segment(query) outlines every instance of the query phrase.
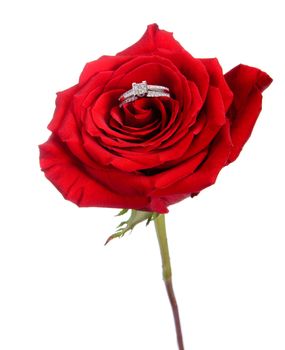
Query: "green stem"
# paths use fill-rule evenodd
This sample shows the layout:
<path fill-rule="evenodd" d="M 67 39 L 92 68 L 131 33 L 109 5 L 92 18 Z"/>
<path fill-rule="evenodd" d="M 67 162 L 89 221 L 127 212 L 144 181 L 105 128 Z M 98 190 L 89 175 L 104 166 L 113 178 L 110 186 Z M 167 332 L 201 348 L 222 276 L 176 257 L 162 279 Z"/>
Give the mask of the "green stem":
<path fill-rule="evenodd" d="M 179 350 L 184 350 L 183 339 L 180 321 L 178 307 L 173 288 L 172 283 L 172 276 L 170 260 L 166 231 L 165 218 L 165 214 L 160 214 L 154 221 L 161 254 L 163 274 L 163 280 L 164 280 L 168 296 L 171 306 L 173 314 L 175 324 L 178 346 Z"/>

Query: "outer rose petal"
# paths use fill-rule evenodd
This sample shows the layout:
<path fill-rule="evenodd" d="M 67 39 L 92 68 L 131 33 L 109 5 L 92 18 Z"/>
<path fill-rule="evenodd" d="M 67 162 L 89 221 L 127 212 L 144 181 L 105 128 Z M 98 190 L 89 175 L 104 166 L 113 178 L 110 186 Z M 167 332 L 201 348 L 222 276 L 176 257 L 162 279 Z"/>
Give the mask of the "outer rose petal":
<path fill-rule="evenodd" d="M 140 40 L 128 48 L 117 54 L 120 55 L 126 55 L 137 56 L 141 55 L 154 53 L 158 49 L 164 49 L 174 51 L 179 51 L 184 50 L 180 43 L 173 38 L 173 33 L 168 32 L 164 30 L 160 30 L 157 24 L 152 24 L 148 26 L 146 31 Z"/>
<path fill-rule="evenodd" d="M 54 132 L 59 128 L 62 122 L 65 118 L 65 114 L 69 107 L 74 95 L 78 90 L 79 89 L 78 85 L 76 85 L 72 87 L 63 91 L 57 93 L 56 104 L 56 108 L 52 119 L 48 126 L 49 130 L 53 131 Z"/>
<path fill-rule="evenodd" d="M 87 63 L 84 68 L 80 76 L 79 83 L 80 85 L 86 83 L 91 77 L 100 72 L 107 71 L 113 71 L 115 70 L 130 59 L 129 57 L 115 56 L 103 56 L 98 59 L 94 61 Z"/>
<path fill-rule="evenodd" d="M 205 188 L 210 186 L 215 183 L 217 177 L 221 169 L 225 166 L 232 148 L 232 144 L 229 129 L 229 124 L 227 123 L 222 128 L 210 147 L 208 156 L 201 166 L 192 174 L 166 188 L 159 189 L 152 194 L 163 199 L 168 205 L 173 204 L 191 195 L 197 194 Z"/>
<path fill-rule="evenodd" d="M 256 121 L 262 109 L 262 91 L 266 89 L 270 85 L 272 81 L 271 77 L 259 69 L 240 64 L 225 75 L 225 78 L 234 95 L 234 100 L 228 114 L 231 124 L 230 130 L 233 144 L 233 149 L 229 157 L 228 163 L 233 162 L 238 156 L 247 140 L 250 136 Z"/>
<path fill-rule="evenodd" d="M 56 137 L 52 135 L 46 143 L 40 145 L 40 165 L 46 176 L 62 194 L 65 199 L 69 200 L 82 207 L 90 206 L 118 208 L 129 208 L 153 211 L 154 210 L 151 206 L 151 201 L 149 197 L 145 195 L 136 195 L 128 196 L 116 193 L 115 191 L 110 190 L 92 177 L 87 174 L 82 167 Z M 163 212 L 167 211 L 166 207 Z"/>

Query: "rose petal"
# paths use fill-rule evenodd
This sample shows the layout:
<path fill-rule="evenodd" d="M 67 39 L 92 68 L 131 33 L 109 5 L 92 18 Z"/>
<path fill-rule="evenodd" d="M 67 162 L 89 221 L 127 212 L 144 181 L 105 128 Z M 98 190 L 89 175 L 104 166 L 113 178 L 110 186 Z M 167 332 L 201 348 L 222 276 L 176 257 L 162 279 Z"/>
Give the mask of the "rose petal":
<path fill-rule="evenodd" d="M 220 91 L 223 98 L 225 109 L 225 111 L 227 111 L 232 102 L 233 98 L 233 94 L 226 82 L 225 78 L 224 77 L 223 72 L 218 60 L 216 58 L 213 58 L 209 59 L 200 59 L 201 61 L 205 66 L 209 75 L 210 79 L 210 85 L 217 87 Z"/>
<path fill-rule="evenodd" d="M 189 150 L 185 155 L 185 157 L 190 157 L 199 152 L 206 147 L 210 145 L 211 142 L 221 128 L 226 122 L 225 108 L 221 94 L 219 89 L 215 87 L 210 86 L 206 101 L 204 105 L 203 112 L 205 123 L 203 128 L 197 135 L 194 139 Z M 195 124 L 194 129 L 195 131 Z"/>
<path fill-rule="evenodd" d="M 158 49 L 175 50 L 179 51 L 183 49 L 181 45 L 173 38 L 173 33 L 168 32 L 164 30 L 160 30 L 157 24 L 152 24 L 147 26 L 147 29 L 140 40 L 128 48 L 118 53 L 118 56 L 127 55 L 137 55 L 152 54 Z"/>
<path fill-rule="evenodd" d="M 205 188 L 215 183 L 218 174 L 222 168 L 226 165 L 232 146 L 228 121 L 222 128 L 212 144 L 207 157 L 199 168 L 194 173 L 189 176 L 185 176 L 185 178 L 181 179 L 170 186 L 162 189 L 159 189 L 153 193 L 153 196 L 166 197 L 169 204 L 179 201 L 192 194 L 196 194 Z M 184 165 L 187 166 L 187 161 Z"/>
<path fill-rule="evenodd" d="M 57 132 L 56 131 L 60 126 L 61 122 L 64 120 L 66 111 L 69 109 L 74 94 L 78 91 L 79 87 L 80 86 L 76 85 L 72 87 L 63 91 L 57 93 L 56 104 L 56 108 L 52 119 L 48 126 L 48 129 L 53 132 Z"/>
<path fill-rule="evenodd" d="M 238 156 L 247 140 L 250 136 L 256 121 L 262 108 L 262 91 L 266 89 L 270 85 L 272 81 L 271 77 L 262 71 L 258 69 L 244 65 L 238 65 L 225 75 L 225 78 L 234 95 L 234 99 L 228 114 L 231 124 L 231 134 L 233 145 L 233 149 L 229 158 L 229 163 L 234 161 Z"/>
<path fill-rule="evenodd" d="M 87 174 L 79 163 L 75 161 L 73 156 L 68 152 L 55 136 L 51 136 L 47 142 L 40 146 L 40 161 L 41 167 L 47 177 L 58 189 L 66 199 L 71 201 L 80 206 L 86 207 L 91 206 L 103 207 L 120 208 L 147 209 L 150 202 L 149 198 L 141 193 L 136 195 L 123 196 L 120 188 L 118 192 L 109 189 L 94 178 Z M 110 183 L 115 184 L 117 180 L 116 176 L 109 170 Z M 108 176 L 108 170 L 104 169 L 105 173 L 105 177 Z M 131 183 L 127 182 L 128 186 L 131 187 Z M 139 193 L 133 190 L 128 192 Z M 143 186 L 137 186 L 141 189 Z"/>
<path fill-rule="evenodd" d="M 152 178 L 154 182 L 156 188 L 161 189 L 168 187 L 186 177 L 192 174 L 198 166 L 199 166 L 206 156 L 208 152 L 207 148 L 184 162 L 176 164 L 175 166 L 156 175 L 153 175 Z"/>
<path fill-rule="evenodd" d="M 130 59 L 129 57 L 121 56 L 103 56 L 98 59 L 94 61 L 87 63 L 84 68 L 80 76 L 79 83 L 80 85 L 84 84 L 97 73 L 107 71 L 113 71 L 115 70 Z"/>

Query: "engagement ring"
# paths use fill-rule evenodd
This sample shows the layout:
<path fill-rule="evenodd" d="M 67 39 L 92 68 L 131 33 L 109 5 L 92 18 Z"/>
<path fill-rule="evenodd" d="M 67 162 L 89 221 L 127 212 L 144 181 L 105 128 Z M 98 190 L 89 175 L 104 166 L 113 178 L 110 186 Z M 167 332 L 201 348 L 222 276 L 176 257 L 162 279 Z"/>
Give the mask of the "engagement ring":
<path fill-rule="evenodd" d="M 170 98 L 169 88 L 163 86 L 157 85 L 148 85 L 146 81 L 142 81 L 141 83 L 132 83 L 132 88 L 121 95 L 118 100 L 120 101 L 120 108 L 123 104 L 127 103 L 132 102 L 140 98 L 145 97 L 166 97 Z"/>

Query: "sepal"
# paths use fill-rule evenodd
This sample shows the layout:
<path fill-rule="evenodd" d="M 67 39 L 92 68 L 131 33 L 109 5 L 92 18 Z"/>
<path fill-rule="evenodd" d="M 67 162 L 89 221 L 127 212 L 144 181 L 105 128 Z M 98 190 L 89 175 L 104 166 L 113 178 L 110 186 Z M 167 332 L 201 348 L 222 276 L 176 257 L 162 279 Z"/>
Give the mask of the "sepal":
<path fill-rule="evenodd" d="M 132 209 L 131 214 L 128 220 L 122 221 L 117 227 L 117 228 L 116 232 L 109 237 L 105 243 L 105 245 L 115 238 L 120 238 L 124 236 L 128 231 L 132 231 L 135 226 L 140 223 L 144 221 L 146 221 L 146 225 L 147 225 L 159 215 L 159 213 L 136 210 Z M 123 209 L 115 216 L 121 216 L 127 213 L 128 209 Z"/>

